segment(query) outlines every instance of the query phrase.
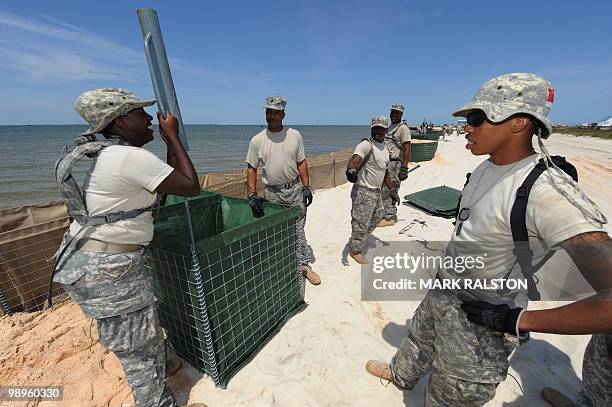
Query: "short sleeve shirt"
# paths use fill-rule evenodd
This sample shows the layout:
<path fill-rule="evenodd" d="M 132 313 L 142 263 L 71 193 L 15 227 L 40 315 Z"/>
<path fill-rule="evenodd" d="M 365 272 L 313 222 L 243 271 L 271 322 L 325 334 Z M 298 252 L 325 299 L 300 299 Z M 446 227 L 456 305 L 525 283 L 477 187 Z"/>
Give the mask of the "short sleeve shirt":
<path fill-rule="evenodd" d="M 403 143 L 411 141 L 411 134 L 409 126 L 405 123 L 397 123 L 399 124 L 394 124 L 389 127 L 387 134 L 385 138 L 385 143 L 388 149 L 390 154 L 390 158 L 394 160 L 401 158 L 402 155 L 400 146 L 403 146 Z"/>
<path fill-rule="evenodd" d="M 87 207 L 90 215 L 94 216 L 143 208 L 153 205 L 156 199 L 156 187 L 173 172 L 173 168 L 149 151 L 145 149 L 131 146 L 113 145 L 103 149 L 93 162 L 89 173 L 85 180 L 83 188 Z M 148 211 L 136 217 L 107 224 L 92 227 L 92 233 L 86 232 L 90 238 L 111 243 L 148 245 L 153 237 L 153 221 L 152 212 Z M 82 226 L 74 220 L 70 226 L 70 233 L 74 236 Z"/>
<path fill-rule="evenodd" d="M 486 255 L 483 268 L 466 277 L 483 279 L 522 278 L 522 274 L 513 253 L 514 246 L 510 222 L 510 215 L 517 190 L 540 159 L 540 155 L 533 155 L 518 162 L 506 165 L 497 165 L 488 159 L 473 172 L 467 185 L 462 192 L 461 208 L 470 208 L 469 218 L 463 222 L 458 221 L 447 248 L 447 254 L 465 256 Z M 552 182 L 549 172 L 545 171 L 537 180 L 531 190 L 526 211 L 526 224 L 531 248 L 534 252 L 533 264 L 537 264 L 549 250 L 564 241 L 581 233 L 605 231 L 604 225 L 587 218 L 582 210 L 577 207 L 558 191 Z M 558 175 L 563 178 L 565 182 L 556 181 L 582 208 L 592 208 L 582 195 L 569 186 L 576 183 L 566 174 L 560 171 Z M 489 291 L 469 291 L 473 297 L 492 302 L 516 303 L 512 298 L 517 292 L 510 292 L 503 295 Z M 446 277 L 458 276 L 454 269 L 442 269 L 439 276 Z M 526 294 L 521 292 L 522 300 L 521 306 L 526 306 Z M 460 223 L 460 234 L 455 234 Z M 469 241 L 475 244 L 461 245 Z"/>
<path fill-rule="evenodd" d="M 281 185 L 295 180 L 298 176 L 297 164 L 305 159 L 304 146 L 303 140 L 301 134 L 297 130 L 290 128 L 284 128 L 279 132 L 271 132 L 266 128 L 252 138 L 250 142 L 245 162 L 252 167 L 257 169 L 262 168 L 262 180 L 265 185 Z"/>
<path fill-rule="evenodd" d="M 370 157 L 366 163 L 361 169 L 358 174 L 358 179 L 357 184 L 371 189 L 381 188 L 384 180 L 385 173 L 389 163 L 389 152 L 385 144 L 381 142 L 380 143 L 373 140 L 365 140 L 358 144 L 353 154 L 359 155 L 363 160 L 371 152 Z"/>

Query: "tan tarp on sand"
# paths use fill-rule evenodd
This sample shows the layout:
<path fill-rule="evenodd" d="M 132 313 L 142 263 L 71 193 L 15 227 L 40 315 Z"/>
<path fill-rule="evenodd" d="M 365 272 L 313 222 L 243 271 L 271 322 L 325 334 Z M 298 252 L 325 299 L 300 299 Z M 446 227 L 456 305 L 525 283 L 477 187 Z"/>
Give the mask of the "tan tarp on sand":
<path fill-rule="evenodd" d="M 46 299 L 52 266 L 47 260 L 52 257 L 60 243 L 64 232 L 70 223 L 66 208 L 62 201 L 53 202 L 0 210 L 0 316 L 8 308 L 11 312 L 40 310 Z M 308 158 L 310 182 L 313 189 L 321 189 L 332 188 L 346 182 L 345 172 L 348 161 L 352 153 L 352 148 Z M 242 198 L 246 197 L 246 168 L 219 173 L 206 174 L 200 177 L 200 183 L 203 189 L 221 193 L 225 195 Z M 63 292 L 58 285 L 54 285 L 54 295 Z M 258 191 L 263 192 L 262 179 L 258 179 Z"/>

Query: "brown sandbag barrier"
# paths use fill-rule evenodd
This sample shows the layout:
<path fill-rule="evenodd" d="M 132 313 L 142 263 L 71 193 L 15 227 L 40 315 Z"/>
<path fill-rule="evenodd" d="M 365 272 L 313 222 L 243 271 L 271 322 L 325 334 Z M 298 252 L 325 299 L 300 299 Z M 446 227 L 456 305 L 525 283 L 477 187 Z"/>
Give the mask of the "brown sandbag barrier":
<path fill-rule="evenodd" d="M 7 313 L 39 311 L 45 303 L 53 263 L 48 261 L 54 254 L 70 221 L 65 205 L 61 200 L 0 210 L 0 316 Z M 353 149 L 345 149 L 340 151 L 308 157 L 310 182 L 313 189 L 323 189 L 332 188 L 346 182 L 345 172 L 348 161 L 352 155 Z M 200 184 L 203 189 L 221 193 L 226 196 L 246 198 L 246 168 L 218 173 L 211 173 L 200 176 Z M 53 296 L 64 293 L 58 284 L 54 284 Z M 257 189 L 263 195 L 263 186 L 259 177 Z"/>

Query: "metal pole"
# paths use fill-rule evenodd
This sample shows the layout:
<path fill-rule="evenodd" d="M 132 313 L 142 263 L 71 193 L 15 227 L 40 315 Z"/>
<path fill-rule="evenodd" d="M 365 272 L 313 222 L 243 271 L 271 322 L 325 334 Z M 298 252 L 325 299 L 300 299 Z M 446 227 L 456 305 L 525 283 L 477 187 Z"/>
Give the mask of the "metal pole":
<path fill-rule="evenodd" d="M 165 117 L 169 110 L 177 119 L 179 123 L 179 138 L 185 149 L 189 151 L 187 140 L 169 65 L 161 31 L 156 11 L 152 9 L 138 9 L 137 11 L 144 43 L 144 47 L 148 63 L 155 94 L 158 104 L 160 110 Z"/>
<path fill-rule="evenodd" d="M 145 52 L 158 105 L 164 116 L 170 111 L 177 119 L 179 123 L 179 137 L 185 149 L 189 150 L 173 82 L 156 11 L 152 9 L 138 9 L 138 15 L 144 43 Z M 190 239 L 191 265 L 191 271 L 194 275 L 198 294 L 198 303 L 202 320 L 205 339 L 206 352 L 214 383 L 218 388 L 221 384 L 214 349 L 210 324 L 204 293 L 204 289 L 201 270 L 196 245 L 188 199 L 186 197 L 184 201 L 186 218 Z"/>

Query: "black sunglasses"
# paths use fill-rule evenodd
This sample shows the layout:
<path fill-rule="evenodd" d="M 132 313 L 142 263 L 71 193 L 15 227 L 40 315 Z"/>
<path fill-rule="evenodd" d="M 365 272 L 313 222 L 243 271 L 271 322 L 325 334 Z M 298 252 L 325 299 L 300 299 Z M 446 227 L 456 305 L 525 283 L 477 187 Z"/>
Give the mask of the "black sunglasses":
<path fill-rule="evenodd" d="M 467 124 L 473 127 L 477 127 L 481 125 L 487 118 L 486 114 L 482 111 L 480 110 L 476 110 L 472 112 L 471 112 L 466 115 L 466 118 Z"/>

